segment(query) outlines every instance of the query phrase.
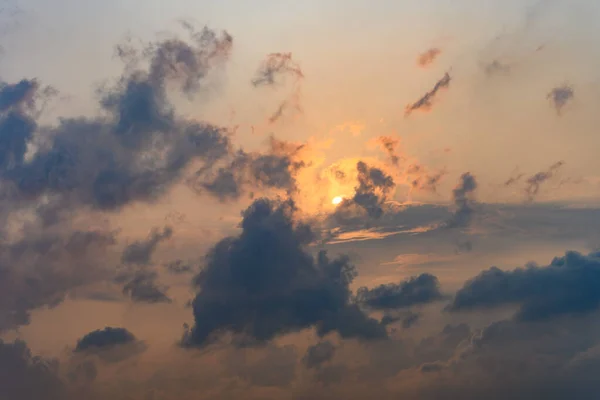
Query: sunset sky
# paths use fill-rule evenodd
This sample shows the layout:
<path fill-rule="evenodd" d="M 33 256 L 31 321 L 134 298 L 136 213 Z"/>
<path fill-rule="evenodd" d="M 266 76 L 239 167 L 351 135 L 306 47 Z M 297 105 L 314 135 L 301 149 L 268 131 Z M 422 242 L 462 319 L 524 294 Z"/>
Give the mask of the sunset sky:
<path fill-rule="evenodd" d="M 600 198 L 600 112 L 599 3 L 592 0 L 305 0 L 170 0 L 0 0 L 0 400 L 351 399 L 596 399 L 600 388 Z"/>

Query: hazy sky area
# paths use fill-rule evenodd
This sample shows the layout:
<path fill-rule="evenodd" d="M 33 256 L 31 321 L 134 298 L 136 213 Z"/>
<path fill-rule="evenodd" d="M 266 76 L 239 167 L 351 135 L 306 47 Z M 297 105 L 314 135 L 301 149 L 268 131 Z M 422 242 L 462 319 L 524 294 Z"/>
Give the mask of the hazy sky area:
<path fill-rule="evenodd" d="M 372 399 L 445 400 L 597 399 L 600 391 L 600 187 L 600 112 L 600 2 L 589 0 L 323 0 L 319 1 L 225 0 L 0 0 L 0 400 Z"/>

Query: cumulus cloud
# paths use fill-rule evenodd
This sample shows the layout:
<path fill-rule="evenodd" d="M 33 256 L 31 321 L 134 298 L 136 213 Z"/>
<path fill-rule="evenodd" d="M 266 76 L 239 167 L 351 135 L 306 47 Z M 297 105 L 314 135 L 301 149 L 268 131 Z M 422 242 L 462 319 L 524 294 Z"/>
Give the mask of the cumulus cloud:
<path fill-rule="evenodd" d="M 516 316 L 517 320 L 529 321 L 545 319 L 567 314 L 578 314 L 587 313 L 597 310 L 600 305 L 600 297 L 597 288 L 600 283 L 600 256 L 596 253 L 585 255 L 572 251 L 567 253 L 562 257 L 556 257 L 548 266 L 541 266 L 531 263 L 524 267 L 509 271 L 505 271 L 495 267 L 489 269 L 467 282 L 456 294 L 452 302 L 448 307 L 448 311 L 458 311 L 490 308 L 511 305 L 519 305 Z"/>
<path fill-rule="evenodd" d="M 205 346 L 222 334 L 229 333 L 260 342 L 265 342 L 283 334 L 314 327 L 321 336 L 334 331 L 345 337 L 355 337 L 367 339 L 381 338 L 386 336 L 385 330 L 380 324 L 363 313 L 352 301 L 349 286 L 356 273 L 347 257 L 329 258 L 323 250 L 315 258 L 307 251 L 307 247 L 316 237 L 310 226 L 295 220 L 296 208 L 292 201 L 280 202 L 259 198 L 243 214 L 241 235 L 226 238 L 217 243 L 207 255 L 205 268 L 195 278 L 199 291 L 192 303 L 195 322 L 194 326 L 186 333 L 182 341 L 184 346 Z"/>
<path fill-rule="evenodd" d="M 371 289 L 364 287 L 360 288 L 357 293 L 357 301 L 361 304 L 373 309 L 380 310 L 387 310 L 408 307 L 415 305 L 424 304 L 439 300 L 444 297 L 441 293 L 437 277 L 425 273 L 408 279 L 397 284 L 392 283 L 379 286 Z"/>
<path fill-rule="evenodd" d="M 448 72 L 434 85 L 434 87 L 430 91 L 423 95 L 420 99 L 413 103 L 406 106 L 405 111 L 405 116 L 409 116 L 411 114 L 415 111 L 428 111 L 432 108 L 439 91 L 448 88 L 450 84 L 452 79 Z"/>

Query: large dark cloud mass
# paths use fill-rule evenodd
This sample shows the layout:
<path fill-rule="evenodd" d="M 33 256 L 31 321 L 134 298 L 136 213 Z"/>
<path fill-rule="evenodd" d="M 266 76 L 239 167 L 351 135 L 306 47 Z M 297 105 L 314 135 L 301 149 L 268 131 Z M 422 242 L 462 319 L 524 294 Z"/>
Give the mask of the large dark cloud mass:
<path fill-rule="evenodd" d="M 113 210 L 136 201 L 153 201 L 181 178 L 183 172 L 193 161 L 212 163 L 228 154 L 230 145 L 229 140 L 223 129 L 209 124 L 182 119 L 176 115 L 167 97 L 168 89 L 173 87 L 192 94 L 213 68 L 228 57 L 233 39 L 226 33 L 220 36 L 211 30 L 205 29 L 192 35 L 190 44 L 175 38 L 152 44 L 142 53 L 148 58 L 147 69 L 135 63 L 133 68 L 127 68 L 118 82 L 101 93 L 101 106 L 107 113 L 107 117 L 62 119 L 57 126 L 37 128 L 44 139 L 30 162 L 23 162 L 26 145 L 36 132 L 36 124 L 23 112 L 23 105 L 32 101 L 35 84 L 22 89 L 5 87 L 2 122 L 4 129 L 0 128 L 0 140 L 4 154 L 0 174 L 3 180 L 14 188 L 11 198 L 22 201 L 38 199 L 44 195 L 59 196 L 61 207 L 87 206 L 103 210 Z M 128 54 L 137 60 L 133 49 Z"/>
<path fill-rule="evenodd" d="M 488 269 L 466 283 L 456 294 L 448 310 L 455 311 L 511 305 L 518 305 L 519 309 L 516 316 L 519 320 L 538 320 L 566 314 L 578 314 L 592 312 L 600 307 L 600 255 L 596 253 L 585 255 L 575 252 L 568 252 L 562 257 L 557 257 L 547 266 L 530 265 L 510 271 L 505 271 L 495 268 Z"/>
<path fill-rule="evenodd" d="M 322 250 L 315 259 L 306 249 L 316 236 L 309 226 L 295 220 L 296 207 L 292 201 L 282 202 L 258 199 L 244 212 L 240 235 L 223 239 L 207 254 L 206 265 L 196 279 L 199 292 L 193 302 L 195 324 L 183 339 L 183 345 L 202 346 L 208 344 L 219 334 L 230 333 L 261 342 L 269 340 L 279 335 L 313 327 L 322 335 L 336 330 L 342 337 L 356 337 L 368 339 L 385 337 L 385 330 L 379 323 L 365 315 L 356 305 L 352 304 L 349 286 L 356 274 L 347 257 L 331 259 Z"/>

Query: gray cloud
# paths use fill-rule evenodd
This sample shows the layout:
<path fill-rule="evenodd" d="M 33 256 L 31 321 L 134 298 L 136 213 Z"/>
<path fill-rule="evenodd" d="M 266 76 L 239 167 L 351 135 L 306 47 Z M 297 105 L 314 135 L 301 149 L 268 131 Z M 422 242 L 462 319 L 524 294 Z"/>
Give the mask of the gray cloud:
<path fill-rule="evenodd" d="M 0 305 L 0 332 L 28 324 L 31 310 L 46 306 L 51 307 L 60 304 L 71 289 L 102 279 L 108 279 L 110 275 L 106 264 L 110 262 L 110 248 L 116 244 L 114 232 L 92 231 L 48 231 L 38 232 L 32 230 L 22 239 L 3 243 L 0 247 Z"/>
<path fill-rule="evenodd" d="M 123 288 L 123 293 L 131 298 L 134 302 L 149 303 L 169 303 L 172 301 L 166 293 L 168 288 L 159 286 L 157 282 L 158 274 L 152 271 L 137 271 L 132 277 L 128 279 Z"/>
<path fill-rule="evenodd" d="M 346 256 L 332 259 L 322 250 L 315 259 L 305 248 L 316 238 L 311 227 L 295 220 L 296 207 L 292 201 L 280 202 L 258 199 L 243 214 L 241 235 L 226 238 L 217 243 L 207 255 L 206 265 L 196 278 L 199 292 L 193 302 L 195 325 L 185 335 L 182 342 L 184 346 L 204 346 L 216 339 L 223 333 L 229 333 L 260 342 L 268 341 L 280 335 L 312 327 L 321 335 L 336 331 L 343 337 L 356 337 L 368 339 L 382 338 L 386 336 L 385 329 L 376 321 L 365 315 L 351 300 L 349 285 L 356 273 Z"/>
<path fill-rule="evenodd" d="M 387 310 L 401 308 L 438 301 L 444 297 L 441 293 L 438 278 L 430 274 L 421 274 L 421 275 L 409 278 L 397 284 L 392 283 L 381 285 L 372 289 L 364 287 L 360 288 L 357 293 L 357 301 L 361 304 L 373 309 L 380 310 Z"/>
<path fill-rule="evenodd" d="M 300 67 L 293 59 L 291 53 L 270 53 L 262 63 L 257 71 L 252 83 L 254 86 L 273 85 L 278 84 L 277 79 L 289 75 L 298 80 L 304 78 L 304 75 Z"/>
<path fill-rule="evenodd" d="M 574 89 L 569 86 L 561 86 L 554 88 L 548 93 L 547 97 L 552 103 L 558 115 L 561 115 L 568 102 L 571 101 L 575 94 Z"/>
<path fill-rule="evenodd" d="M 2 398 L 6 400 L 34 400 L 38 399 L 57 400 L 65 400 L 67 396 L 67 389 L 58 374 L 58 361 L 34 356 L 24 341 L 17 341 L 10 343 L 0 340 L 0 385 L 2 392 Z"/>
<path fill-rule="evenodd" d="M 299 158 L 299 152 L 303 149 L 304 145 L 288 143 L 270 137 L 269 142 L 270 150 L 265 153 L 238 151 L 228 165 L 220 168 L 213 174 L 209 176 L 200 175 L 201 179 L 193 181 L 193 187 L 200 192 L 204 191 L 215 196 L 223 201 L 239 199 L 245 193 L 247 188 L 267 189 L 271 188 L 287 190 L 288 194 L 296 190 L 296 181 L 295 177 L 298 171 L 306 166 L 306 162 Z"/>
<path fill-rule="evenodd" d="M 541 185 L 545 182 L 553 177 L 560 168 L 564 165 L 564 161 L 558 161 L 552 165 L 545 171 L 541 171 L 526 179 L 526 183 L 525 192 L 529 200 L 532 201 L 536 197 L 539 192 Z"/>
<path fill-rule="evenodd" d="M 453 189 L 452 196 L 456 208 L 452 217 L 447 223 L 447 227 L 452 228 L 457 228 L 466 227 L 471 223 L 475 210 L 474 205 L 473 194 L 476 190 L 478 185 L 474 176 L 468 172 L 461 175 L 458 185 Z"/>
<path fill-rule="evenodd" d="M 161 231 L 154 229 L 145 240 L 136 241 L 128 245 L 123 251 L 121 259 L 123 263 L 143 265 L 148 265 L 151 261 L 152 256 L 160 243 L 171 238 L 173 232 L 172 228 L 167 226 Z"/>
<path fill-rule="evenodd" d="M 119 362 L 139 354 L 146 350 L 147 346 L 143 342 L 138 340 L 132 333 L 123 328 L 107 327 L 103 329 L 90 332 L 79 339 L 73 351 L 75 355 L 91 356 L 89 355 L 98 356 L 102 361 L 109 362 Z"/>
<path fill-rule="evenodd" d="M 353 197 L 348 199 L 344 199 L 337 208 L 334 214 L 334 219 L 341 222 L 355 217 L 358 208 L 365 211 L 369 218 L 376 219 L 380 218 L 383 214 L 383 206 L 391 191 L 396 187 L 392 177 L 379 168 L 369 166 L 363 161 L 357 162 L 358 179 L 358 183 L 354 190 L 355 192 Z"/>
<path fill-rule="evenodd" d="M 151 44 L 141 53 L 146 56 L 148 68 L 126 69 L 116 84 L 101 91 L 101 106 L 108 112 L 108 117 L 61 119 L 57 127 L 36 127 L 34 123 L 4 106 L 6 115 L 1 121 L 12 133 L 0 135 L 13 144 L 3 146 L 12 154 L 4 154 L 3 159 L 13 161 L 0 170 L 2 180 L 14 187 L 13 196 L 21 202 L 25 200 L 34 201 L 46 195 L 59 196 L 61 208 L 85 206 L 106 210 L 113 210 L 136 201 L 152 202 L 180 178 L 183 171 L 192 161 L 214 162 L 228 153 L 230 144 L 224 130 L 208 124 L 181 119 L 176 116 L 167 98 L 167 88 L 175 86 L 187 94 L 199 90 L 200 81 L 223 60 L 227 59 L 232 41 L 228 34 L 219 35 L 206 29 L 191 37 L 191 45 L 175 38 Z M 45 138 L 29 163 L 22 163 L 24 144 L 32 137 L 34 129 L 37 136 Z M 14 89 L 4 97 L 20 104 L 32 96 L 33 85 L 25 95 L 17 96 Z M 21 132 L 17 138 L 13 132 Z"/>

